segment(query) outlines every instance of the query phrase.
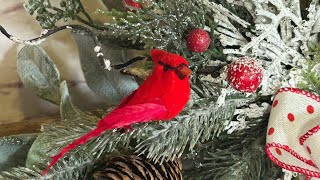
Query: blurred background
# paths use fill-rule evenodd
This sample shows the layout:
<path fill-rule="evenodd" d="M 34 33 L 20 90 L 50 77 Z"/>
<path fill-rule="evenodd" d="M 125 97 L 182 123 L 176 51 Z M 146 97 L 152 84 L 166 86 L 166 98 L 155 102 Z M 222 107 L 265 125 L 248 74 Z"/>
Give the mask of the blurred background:
<path fill-rule="evenodd" d="M 43 100 L 34 95 L 31 90 L 25 88 L 21 82 L 18 75 L 16 65 L 16 58 L 19 51 L 23 46 L 12 42 L 0 33 L 0 125 L 16 122 L 29 121 L 43 117 L 59 116 L 59 107 Z M 71 37 L 69 31 L 62 31 L 50 37 L 41 45 L 58 67 L 62 78 L 68 80 L 68 86 L 74 97 L 73 102 L 83 109 L 89 109 L 103 103 L 87 87 L 80 67 L 78 51 L 74 41 Z M 0 0 L 0 24 L 11 34 L 22 39 L 30 39 L 39 36 L 41 32 L 41 28 L 35 19 L 26 12 L 23 6 L 24 0 L 16 0 L 12 1 L 4 0 Z M 99 1 L 92 1 L 88 0 L 83 2 L 88 12 L 92 12 L 103 4 Z"/>

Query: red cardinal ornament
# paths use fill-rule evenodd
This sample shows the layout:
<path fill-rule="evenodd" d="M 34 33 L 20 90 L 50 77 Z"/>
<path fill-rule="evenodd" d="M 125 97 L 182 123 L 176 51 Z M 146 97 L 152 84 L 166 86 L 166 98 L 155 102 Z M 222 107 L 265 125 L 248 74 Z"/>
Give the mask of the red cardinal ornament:
<path fill-rule="evenodd" d="M 232 87 L 237 90 L 241 92 L 247 92 L 251 93 L 256 91 L 256 90 L 259 86 L 262 80 L 263 74 L 262 75 L 262 70 L 256 62 L 256 61 L 247 57 L 242 57 L 231 63 L 228 67 L 228 80 Z"/>
<path fill-rule="evenodd" d="M 137 9 L 141 9 L 143 7 L 141 5 L 133 0 L 122 0 L 123 5 L 126 7 L 129 7 L 127 6 L 132 7 Z M 127 8 L 126 8 L 126 10 L 131 10 Z"/>
<path fill-rule="evenodd" d="M 192 72 L 188 67 L 188 62 L 182 57 L 178 55 L 169 53 L 162 50 L 151 50 L 150 53 L 155 66 L 150 76 L 142 83 L 140 87 L 131 94 L 122 100 L 119 106 L 99 121 L 96 128 L 69 144 L 56 155 L 52 157 L 52 160 L 48 167 L 41 174 L 45 175 L 49 170 L 64 154 L 80 145 L 85 143 L 92 138 L 100 135 L 105 131 L 129 126 L 134 123 L 140 123 L 155 120 L 169 120 L 178 115 L 182 110 L 188 101 L 189 100 L 190 92 L 189 76 Z"/>
<path fill-rule="evenodd" d="M 187 45 L 188 49 L 194 52 L 199 52 L 197 53 L 203 52 L 207 50 L 210 44 L 210 37 L 208 33 L 204 30 L 199 28 L 195 29 L 192 29 L 194 30 L 190 31 L 187 37 Z"/>

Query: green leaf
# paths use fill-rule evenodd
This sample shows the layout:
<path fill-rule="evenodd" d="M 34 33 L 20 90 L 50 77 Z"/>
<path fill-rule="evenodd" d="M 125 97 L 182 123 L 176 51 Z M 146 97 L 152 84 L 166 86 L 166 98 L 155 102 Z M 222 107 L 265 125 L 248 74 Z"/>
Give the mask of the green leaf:
<path fill-rule="evenodd" d="M 81 34 L 73 34 L 73 36 L 76 41 L 79 50 L 82 69 L 84 73 L 85 78 L 88 85 L 95 93 L 104 97 L 108 105 L 113 105 L 118 104 L 121 99 L 125 97 L 133 91 L 138 88 L 138 84 L 133 77 L 121 74 L 118 70 L 112 70 L 110 71 L 105 69 L 101 66 L 97 57 L 97 53 L 94 51 L 95 45 L 92 37 L 87 35 Z M 138 55 L 139 51 L 135 51 L 117 47 L 105 40 L 102 45 L 101 50 L 104 55 L 104 57 L 110 60 L 112 65 L 123 63 Z"/>
<path fill-rule="evenodd" d="M 17 135 L 5 137 L 1 137 L 0 140 L 0 171 L 8 170 L 9 169 L 13 167 L 22 166 L 24 166 L 29 149 L 31 146 L 37 135 L 35 134 L 24 134 L 22 135 Z"/>
<path fill-rule="evenodd" d="M 44 99 L 56 104 L 60 104 L 60 92 L 59 94 L 60 76 L 59 71 L 53 62 L 48 56 L 44 50 L 40 47 L 34 46 L 26 46 L 21 49 L 18 55 L 17 63 L 17 67 L 19 75 L 22 81 L 26 87 L 30 88 L 39 96 Z"/>
<path fill-rule="evenodd" d="M 61 94 L 60 111 L 61 116 L 62 120 L 65 120 L 76 119 L 82 116 L 83 114 L 83 112 L 75 106 L 72 103 L 70 98 L 68 89 L 66 81 L 63 81 L 61 84 L 60 88 Z"/>
<path fill-rule="evenodd" d="M 48 159 L 49 159 L 50 153 L 49 153 L 52 149 L 52 144 L 45 140 L 48 138 L 45 134 L 41 133 L 34 142 L 30 148 L 26 162 L 26 167 L 27 167 L 33 170 L 38 170 L 34 167 L 42 169 L 45 167 L 43 161 L 43 160 Z M 68 89 L 66 81 L 63 81 L 60 86 L 61 99 L 60 104 L 60 109 L 61 117 L 63 120 L 67 120 L 74 121 L 80 118 L 85 115 L 84 113 L 75 106 L 72 103 L 70 98 Z M 48 125 L 43 125 L 43 128 L 48 127 L 46 126 Z M 53 126 L 54 125 L 49 124 L 48 126 Z"/>
<path fill-rule="evenodd" d="M 26 163 L 26 167 L 34 171 L 39 172 L 44 169 L 50 161 L 50 156 L 57 154 L 62 148 L 84 134 L 90 131 L 95 127 L 97 122 L 100 118 L 91 113 L 82 113 L 83 115 L 77 119 L 71 119 L 67 121 L 60 121 L 53 124 L 44 124 L 42 127 L 42 132 L 37 138 L 32 145 L 29 151 Z M 93 165 L 94 161 L 99 157 L 100 153 L 94 154 L 90 153 L 91 149 L 87 149 L 87 151 L 82 151 L 89 146 L 89 147 L 93 148 L 95 144 L 102 144 L 98 139 L 92 143 L 88 143 L 81 145 L 75 150 L 70 151 L 69 155 L 64 156 L 68 158 L 61 158 L 59 161 L 45 179 L 71 179 L 65 177 L 74 177 L 74 179 L 84 179 L 82 178 L 75 178 L 81 176 L 89 171 Z M 103 142 L 107 140 L 101 141 Z"/>
<path fill-rule="evenodd" d="M 110 9 L 124 10 L 123 4 L 118 0 L 102 0 L 102 1 L 107 8 Z"/>
<path fill-rule="evenodd" d="M 48 159 L 49 154 L 48 153 L 49 149 L 51 148 L 49 143 L 43 143 L 43 141 L 45 138 L 41 133 L 35 140 L 31 147 L 30 146 L 29 152 L 28 152 L 25 166 L 33 170 L 44 169 L 45 167 L 43 164 L 45 159 Z"/>

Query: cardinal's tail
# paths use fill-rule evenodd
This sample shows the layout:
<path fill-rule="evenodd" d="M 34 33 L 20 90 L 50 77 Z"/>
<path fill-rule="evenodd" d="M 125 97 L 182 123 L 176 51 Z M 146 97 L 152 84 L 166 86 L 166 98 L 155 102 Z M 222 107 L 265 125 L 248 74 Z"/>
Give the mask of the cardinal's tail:
<path fill-rule="evenodd" d="M 94 129 L 86 134 L 77 139 L 71 143 L 69 144 L 60 151 L 57 155 L 53 156 L 52 157 L 51 163 L 48 165 L 46 169 L 42 171 L 41 175 L 43 176 L 47 174 L 51 167 L 57 163 L 60 158 L 64 156 L 67 152 L 74 149 L 78 146 L 85 143 L 94 137 L 98 136 L 105 131 L 105 128 L 97 127 L 98 128 Z"/>
<path fill-rule="evenodd" d="M 96 129 L 94 129 L 76 140 L 68 145 L 64 148 L 56 155 L 52 157 L 52 160 L 48 167 L 42 172 L 42 176 L 43 175 L 47 174 L 51 167 L 58 162 L 58 160 L 62 157 L 69 151 L 76 148 L 78 146 L 85 143 L 92 138 L 98 136 L 105 131 L 118 128 L 129 128 L 131 124 L 136 123 L 146 122 L 155 119 L 165 119 L 162 117 L 166 117 L 168 113 L 167 109 L 159 103 L 144 103 L 142 104 L 132 105 L 128 106 L 124 106 L 116 109 L 109 113 L 106 117 L 99 121 Z"/>

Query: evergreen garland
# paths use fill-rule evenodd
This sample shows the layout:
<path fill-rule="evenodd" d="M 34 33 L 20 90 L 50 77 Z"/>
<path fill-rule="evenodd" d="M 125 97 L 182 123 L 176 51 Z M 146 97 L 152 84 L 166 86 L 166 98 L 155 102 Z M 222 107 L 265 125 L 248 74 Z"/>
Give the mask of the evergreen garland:
<path fill-rule="evenodd" d="M 72 179 L 89 178 L 91 172 L 103 157 L 115 153 L 130 154 L 137 153 L 144 154 L 147 158 L 159 163 L 169 161 L 178 157 L 182 157 L 183 162 L 183 175 L 185 179 L 241 179 L 274 179 L 280 176 L 280 169 L 271 163 L 266 156 L 264 149 L 268 114 L 255 118 L 251 118 L 243 129 L 238 129 L 230 134 L 226 133 L 232 121 L 236 121 L 241 116 L 235 112 L 240 109 L 249 108 L 248 103 L 255 103 L 261 105 L 262 101 L 270 103 L 270 96 L 262 96 L 258 94 L 253 94 L 249 96 L 237 92 L 227 95 L 225 104 L 218 104 L 219 98 L 222 94 L 221 88 L 228 86 L 222 82 L 210 82 L 204 77 L 209 76 L 218 79 L 228 62 L 222 51 L 221 44 L 211 32 L 211 49 L 201 54 L 189 52 L 184 42 L 187 32 L 195 28 L 203 28 L 213 32 L 219 27 L 214 21 L 212 11 L 204 5 L 211 1 L 187 0 L 162 0 L 152 1 L 152 5 L 135 12 L 116 9 L 108 10 L 97 9 L 97 13 L 110 18 L 110 22 L 100 24 L 95 22 L 86 11 L 80 0 L 62 0 L 59 7 L 51 4 L 50 0 L 28 0 L 25 7 L 31 15 L 36 14 L 36 18 L 44 29 L 54 30 L 60 28 L 56 25 L 62 20 L 66 21 L 73 20 L 79 21 L 96 35 L 98 41 L 107 40 L 113 40 L 117 45 L 133 49 L 147 50 L 155 47 L 165 49 L 173 53 L 181 54 L 189 60 L 194 73 L 191 79 L 192 96 L 188 105 L 179 116 L 168 122 L 155 122 L 134 125 L 132 131 L 123 133 L 116 130 L 106 132 L 102 135 L 79 147 L 60 161 L 47 176 L 41 177 L 39 173 L 47 164 L 50 155 L 55 154 L 62 147 L 95 127 L 97 121 L 101 118 L 102 114 L 107 114 L 108 110 L 98 114 L 80 112 L 72 118 L 53 124 L 43 126 L 43 131 L 39 136 L 30 152 L 29 156 L 38 161 L 27 161 L 27 167 L 18 167 L 6 172 L 0 172 L 0 178 L 5 179 Z M 215 2 L 227 9 L 242 19 L 246 22 L 252 23 L 253 19 L 251 15 L 238 5 L 232 6 L 224 1 L 217 0 Z M 306 83 L 300 85 L 320 93 L 318 73 L 311 74 L 304 72 Z M 319 54 L 312 54 L 308 72 L 319 62 Z M 314 87 L 306 87 L 310 84 L 314 84 Z M 320 49 L 313 48 L 316 53 Z M 215 60 L 219 60 L 218 64 Z"/>

